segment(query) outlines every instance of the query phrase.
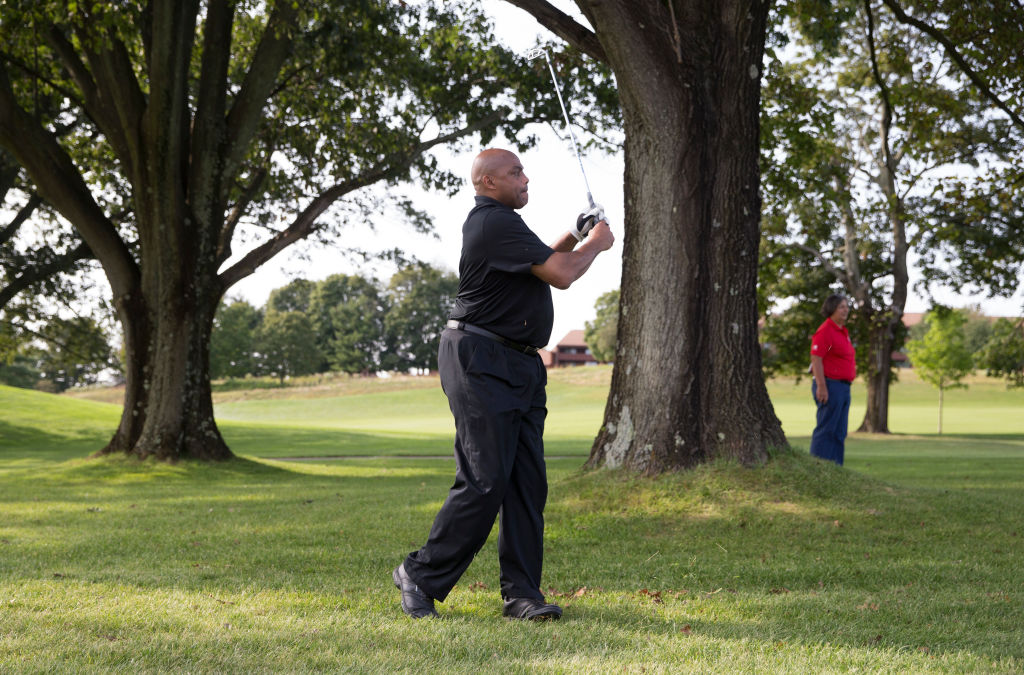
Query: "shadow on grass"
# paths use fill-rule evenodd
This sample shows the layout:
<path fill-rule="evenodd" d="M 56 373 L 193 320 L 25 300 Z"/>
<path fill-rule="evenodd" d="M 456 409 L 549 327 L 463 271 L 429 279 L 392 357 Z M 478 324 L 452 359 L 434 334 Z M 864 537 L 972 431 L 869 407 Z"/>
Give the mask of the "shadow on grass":
<path fill-rule="evenodd" d="M 51 465 L 48 471 L 41 473 L 34 479 L 39 486 L 68 487 L 82 485 L 107 486 L 113 494 L 119 488 L 126 489 L 146 484 L 161 483 L 163 488 L 173 490 L 173 486 L 186 486 L 200 491 L 212 486 L 226 488 L 241 486 L 256 487 L 285 483 L 324 482 L 326 478 L 337 483 L 350 479 L 344 476 L 332 476 L 294 466 L 247 457 L 237 457 L 221 462 L 186 460 L 169 463 L 150 458 L 143 460 L 123 454 L 78 458 Z M 185 493 L 179 490 L 168 495 L 171 499 L 186 499 Z M 155 493 L 148 496 L 155 498 Z"/>
<path fill-rule="evenodd" d="M 691 472 L 646 480 L 610 472 L 574 473 L 575 460 L 558 460 L 549 501 L 545 584 L 568 611 L 556 630 L 580 637 L 537 648 L 536 654 L 571 657 L 610 647 L 622 655 L 646 649 L 650 639 L 671 641 L 673 651 L 686 650 L 687 640 L 748 641 L 758 650 L 775 644 L 913 650 L 927 645 L 934 654 L 968 652 L 996 659 L 1024 657 L 1014 629 L 1023 618 L 1019 605 L 988 596 L 996 592 L 1015 599 L 1016 560 L 1024 555 L 1021 537 L 1012 535 L 1022 503 L 1020 495 L 1000 508 L 970 493 L 957 502 L 935 500 L 932 492 L 898 486 L 802 456 L 786 454 L 756 470 L 720 463 Z M 66 480 L 15 481 L 5 496 L 12 517 L 3 528 L 3 576 L 16 586 L 36 584 L 47 595 L 94 593 L 99 584 L 128 590 L 142 602 L 152 594 L 210 607 L 252 604 L 253 594 L 281 594 L 283 605 L 270 610 L 276 626 L 292 626 L 292 615 L 339 615 L 376 633 L 384 645 L 437 653 L 445 627 L 469 621 L 491 638 L 500 613 L 494 533 L 441 613 L 452 618 L 438 628 L 376 620 L 380 615 L 404 622 L 387 572 L 423 539 L 451 480 L 451 462 L 392 459 L 286 466 L 246 458 L 214 465 L 183 462 L 171 465 L 112 459 L 61 465 Z M 488 640 L 460 629 L 449 648 L 474 650 Z M 487 579 L 487 595 L 466 590 L 477 579 Z"/>
<path fill-rule="evenodd" d="M 11 460 L 17 460 L 46 463 L 63 461 L 87 455 L 103 447 L 113 436 L 115 427 L 108 430 L 86 429 L 62 429 L 58 431 L 47 431 L 34 426 L 23 426 L 0 420 L 0 469 Z"/>

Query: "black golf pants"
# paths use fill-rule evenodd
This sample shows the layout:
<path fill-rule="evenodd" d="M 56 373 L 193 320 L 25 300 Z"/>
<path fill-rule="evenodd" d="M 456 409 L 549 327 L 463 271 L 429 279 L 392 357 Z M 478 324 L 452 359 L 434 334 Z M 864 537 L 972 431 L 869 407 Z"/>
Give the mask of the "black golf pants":
<path fill-rule="evenodd" d="M 409 576 L 431 597 L 443 601 L 486 541 L 496 517 L 500 514 L 498 548 L 502 597 L 544 598 L 540 590 L 543 549 L 543 511 L 548 493 L 542 439 L 546 408 L 546 371 L 539 356 L 524 354 L 483 336 L 447 329 L 442 334 L 439 350 L 439 367 L 441 382 L 455 420 L 455 480 L 433 524 L 426 545 L 407 556 L 404 565 Z"/>

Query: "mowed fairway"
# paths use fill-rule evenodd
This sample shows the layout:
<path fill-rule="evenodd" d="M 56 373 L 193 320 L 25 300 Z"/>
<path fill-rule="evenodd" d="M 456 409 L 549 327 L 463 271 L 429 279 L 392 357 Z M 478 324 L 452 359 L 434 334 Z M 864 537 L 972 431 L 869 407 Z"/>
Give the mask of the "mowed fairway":
<path fill-rule="evenodd" d="M 217 403 L 216 412 L 224 434 L 236 452 L 271 457 L 347 456 L 358 455 L 414 455 L 451 456 L 454 426 L 445 396 L 436 377 L 416 378 L 415 389 L 336 396 L 329 396 L 331 389 L 312 392 L 310 397 L 290 398 L 288 389 L 262 393 L 278 397 L 253 400 L 233 400 Z M 585 456 L 601 422 L 610 372 L 607 367 L 591 373 L 554 373 L 548 392 L 549 414 L 545 438 L 547 453 L 554 456 L 570 455 Z"/>
<path fill-rule="evenodd" d="M 224 433 L 238 453 L 251 454 L 255 446 L 263 457 L 382 455 L 449 455 L 454 428 L 445 397 L 436 378 L 418 378 L 414 389 L 369 393 L 361 386 L 355 395 L 331 396 L 331 389 L 317 390 L 297 399 L 287 388 L 261 393 L 262 399 L 248 400 L 235 397 L 217 404 L 216 411 Z M 611 371 L 610 366 L 552 371 L 548 387 L 549 411 L 546 434 L 548 455 L 586 455 L 601 424 Z M 1007 390 L 1004 382 L 978 375 L 969 379 L 970 388 L 947 390 L 943 429 L 945 435 L 1024 435 L 1024 391 Z M 905 371 L 893 386 L 890 430 L 896 434 L 936 435 L 938 418 L 938 391 L 919 380 L 913 371 Z M 775 410 L 792 445 L 807 449 L 816 411 L 811 399 L 809 379 L 780 378 L 767 383 Z M 863 382 L 854 383 L 850 423 L 852 433 L 863 419 L 865 394 Z M 848 461 L 857 462 L 857 447 L 868 438 L 854 435 L 848 448 Z"/>
<path fill-rule="evenodd" d="M 549 478 L 544 591 L 567 610 L 560 623 L 523 625 L 501 619 L 493 535 L 433 622 L 412 622 L 400 613 L 389 570 L 422 541 L 451 481 L 451 421 L 443 394 L 432 380 L 217 393 L 217 413 L 224 434 L 240 458 L 228 463 L 168 465 L 117 458 L 85 459 L 108 439 L 121 413 L 116 405 L 0 387 L 0 672 L 500 672 L 1015 673 L 1024 671 L 1024 601 L 1019 579 L 1024 552 L 1024 392 L 1007 392 L 1002 384 L 977 377 L 970 389 L 947 394 L 946 435 L 934 435 L 937 393 L 906 373 L 893 389 L 892 436 L 855 435 L 848 443 L 845 469 L 806 456 L 813 413 L 807 382 L 769 382 L 775 408 L 795 448 L 752 470 L 724 462 L 654 480 L 579 470 L 602 416 L 609 369 L 589 368 L 551 374 L 548 428 Z M 853 427 L 863 412 L 863 388 L 855 388 Z"/>

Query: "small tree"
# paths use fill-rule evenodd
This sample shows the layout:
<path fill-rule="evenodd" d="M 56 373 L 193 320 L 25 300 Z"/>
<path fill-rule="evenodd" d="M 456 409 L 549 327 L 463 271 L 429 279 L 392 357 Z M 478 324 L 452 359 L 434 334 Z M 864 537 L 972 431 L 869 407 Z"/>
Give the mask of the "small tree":
<path fill-rule="evenodd" d="M 963 311 L 939 307 L 928 312 L 924 319 L 928 326 L 928 330 L 922 339 L 908 342 L 907 347 L 909 357 L 921 378 L 939 389 L 939 409 L 938 434 L 942 434 L 943 393 L 946 388 L 967 387 L 960 381 L 973 370 L 973 358 L 965 343 L 964 326 L 968 321 Z"/>
<path fill-rule="evenodd" d="M 275 312 L 267 315 L 257 333 L 256 342 L 263 372 L 277 376 L 282 385 L 286 377 L 313 373 L 323 358 L 316 344 L 313 329 L 307 316 L 299 312 Z"/>
<path fill-rule="evenodd" d="M 382 354 L 381 367 L 387 370 L 401 370 L 413 368 L 436 370 L 439 341 L 448 315 L 458 291 L 458 276 L 424 264 L 417 264 L 401 269 L 391 277 L 386 291 L 387 307 L 384 323 L 387 344 L 386 353 Z"/>
<path fill-rule="evenodd" d="M 37 331 L 32 331 L 35 337 L 34 344 L 23 348 L 21 353 L 29 358 L 40 375 L 40 381 L 34 386 L 52 392 L 61 392 L 75 386 L 95 383 L 102 372 L 113 365 L 112 353 L 107 335 L 100 324 L 92 317 L 75 317 L 68 319 L 55 317 Z"/>
<path fill-rule="evenodd" d="M 991 335 L 987 343 L 978 355 L 978 365 L 985 368 L 989 377 L 1005 377 L 1009 388 L 1024 387 L 1024 318 L 1013 320 L 1001 318 L 993 325 Z"/>
<path fill-rule="evenodd" d="M 262 316 L 259 310 L 247 302 L 239 300 L 228 304 L 222 303 L 215 318 L 211 339 L 210 369 L 212 378 L 233 377 L 241 377 L 254 372 L 256 365 L 254 359 L 256 333 L 261 323 Z"/>
<path fill-rule="evenodd" d="M 38 370 L 36 361 L 24 353 L 17 353 L 0 359 L 0 385 L 4 385 L 28 389 L 32 388 L 42 379 Z"/>
<path fill-rule="evenodd" d="M 596 359 L 601 362 L 609 362 L 614 360 L 617 343 L 619 304 L 620 290 L 616 289 L 602 294 L 595 303 L 596 316 L 594 320 L 585 323 L 584 340 Z"/>
<path fill-rule="evenodd" d="M 379 369 L 384 345 L 384 318 L 386 310 L 386 299 L 377 280 L 356 275 L 333 275 L 319 284 L 311 302 L 311 311 L 313 326 L 320 346 L 331 370 L 336 370 L 350 374 L 367 374 Z"/>

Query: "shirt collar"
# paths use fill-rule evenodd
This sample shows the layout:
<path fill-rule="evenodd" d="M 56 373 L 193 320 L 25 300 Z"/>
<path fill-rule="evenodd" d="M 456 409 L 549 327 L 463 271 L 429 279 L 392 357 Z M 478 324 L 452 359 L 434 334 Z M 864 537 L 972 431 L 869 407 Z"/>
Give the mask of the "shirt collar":
<path fill-rule="evenodd" d="M 479 206 L 490 204 L 506 208 L 510 208 L 493 198 L 487 196 L 481 195 L 475 195 L 475 203 Z"/>

